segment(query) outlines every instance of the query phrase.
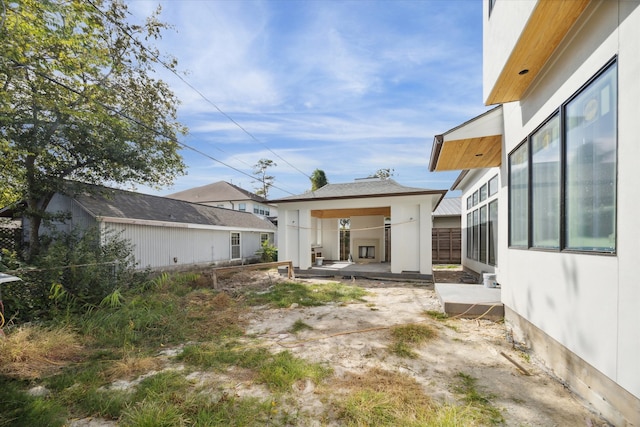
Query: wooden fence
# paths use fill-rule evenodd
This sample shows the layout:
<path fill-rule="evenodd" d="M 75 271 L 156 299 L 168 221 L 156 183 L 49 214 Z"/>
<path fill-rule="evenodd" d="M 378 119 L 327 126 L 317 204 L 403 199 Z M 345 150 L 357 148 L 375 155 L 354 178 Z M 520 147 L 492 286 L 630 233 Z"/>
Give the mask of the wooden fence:
<path fill-rule="evenodd" d="M 461 228 L 434 228 L 432 232 L 432 264 L 461 264 Z"/>

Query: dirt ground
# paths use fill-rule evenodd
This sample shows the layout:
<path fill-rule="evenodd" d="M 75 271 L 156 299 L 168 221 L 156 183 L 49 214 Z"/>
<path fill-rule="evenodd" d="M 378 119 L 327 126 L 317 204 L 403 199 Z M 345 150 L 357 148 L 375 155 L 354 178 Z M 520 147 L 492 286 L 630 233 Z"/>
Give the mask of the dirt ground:
<path fill-rule="evenodd" d="M 432 285 L 389 281 L 355 279 L 342 281 L 363 287 L 371 293 L 363 303 L 314 307 L 294 307 L 283 309 L 263 309 L 250 312 L 247 334 L 256 334 L 258 338 L 269 342 L 274 351 L 286 349 L 307 360 L 327 363 L 334 368 L 336 377 L 340 378 L 349 373 L 362 373 L 374 367 L 403 372 L 415 378 L 429 395 L 441 402 L 454 401 L 451 384 L 455 375 L 460 372 L 478 378 L 478 387 L 493 397 L 491 403 L 502 410 L 506 426 L 586 426 L 607 425 L 564 386 L 545 372 L 540 364 L 508 342 L 504 325 L 487 320 L 451 319 L 439 321 L 424 316 L 424 311 L 442 309 Z M 399 358 L 390 354 L 386 348 L 389 344 L 389 331 L 379 328 L 424 320 L 437 327 L 440 337 L 420 347 L 416 359 Z M 301 407 L 323 409 L 310 383 L 297 397 Z M 437 282 L 458 281 L 463 273 L 459 271 L 436 271 Z M 302 320 L 314 329 L 293 334 L 287 332 L 297 320 Z M 511 362 L 504 357 L 501 352 L 509 356 L 525 369 L 530 375 L 525 375 Z M 315 282 L 320 280 L 308 279 L 302 281 Z M 242 385 L 236 392 L 243 394 Z"/>
<path fill-rule="evenodd" d="M 440 403 L 457 403 L 452 384 L 457 374 L 462 373 L 477 378 L 477 388 L 489 396 L 493 406 L 500 409 L 507 426 L 604 426 L 608 425 L 557 380 L 551 377 L 533 357 L 515 348 L 508 342 L 504 324 L 485 320 L 453 319 L 437 320 L 424 314 L 429 310 L 442 310 L 431 283 L 412 283 L 383 280 L 343 279 L 333 279 L 365 288 L 369 293 L 364 302 L 309 307 L 293 306 L 281 309 L 256 307 L 246 314 L 246 334 L 264 344 L 274 352 L 286 350 L 309 361 L 325 363 L 334 369 L 334 375 L 319 387 L 309 381 L 297 385 L 289 402 L 290 407 L 305 412 L 301 426 L 338 426 L 338 422 L 328 418 L 326 391 L 350 374 L 364 374 L 373 368 L 405 373 L 417 380 L 427 394 Z M 191 372 L 188 378 L 200 384 L 210 385 L 213 393 L 231 393 L 240 397 L 250 396 L 264 398 L 270 395 L 266 388 L 252 381 L 239 369 L 232 369 L 224 374 L 209 372 Z M 389 353 L 390 337 L 389 326 L 424 321 L 438 330 L 438 337 L 417 348 L 418 357 L 414 359 L 401 358 Z M 233 295 L 246 286 L 265 289 L 283 279 L 274 272 L 252 272 L 250 277 L 237 275 L 235 280 L 221 283 L 223 290 Z M 436 281 L 459 281 L 464 273 L 457 271 L 436 272 Z M 182 369 L 170 360 L 180 351 L 179 347 L 162 353 L 168 362 L 167 369 Z M 115 425 L 86 419 L 70 424 L 77 427 Z M 293 324 L 300 319 L 313 329 L 290 333 Z M 526 375 L 500 353 L 508 355 L 531 375 Z M 298 279 L 303 282 L 314 283 L 323 281 L 316 279 Z"/>

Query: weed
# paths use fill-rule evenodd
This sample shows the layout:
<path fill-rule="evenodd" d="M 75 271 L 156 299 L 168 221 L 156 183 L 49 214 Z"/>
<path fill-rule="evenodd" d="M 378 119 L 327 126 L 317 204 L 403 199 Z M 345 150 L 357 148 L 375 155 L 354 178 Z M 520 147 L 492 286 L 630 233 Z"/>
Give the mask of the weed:
<path fill-rule="evenodd" d="M 428 310 L 424 312 L 424 314 L 434 319 L 439 320 L 444 320 L 448 318 L 448 316 L 446 313 L 436 310 Z"/>
<path fill-rule="evenodd" d="M 317 306 L 329 303 L 350 303 L 358 301 L 363 301 L 363 297 L 368 294 L 363 289 L 355 286 L 350 286 L 339 283 L 313 284 L 307 284 L 291 282 L 285 282 L 274 285 L 269 292 L 263 293 L 249 293 L 248 298 L 249 304 L 258 305 L 270 304 L 274 306 L 283 308 L 288 307 L 295 303 L 301 306 Z"/>
<path fill-rule="evenodd" d="M 259 348 L 242 349 L 238 342 L 231 341 L 223 344 L 206 343 L 186 346 L 177 359 L 202 368 L 211 368 L 220 370 L 231 365 L 236 365 L 246 368 L 255 368 L 268 359 L 269 353 L 267 350 Z"/>
<path fill-rule="evenodd" d="M 306 330 L 311 330 L 314 328 L 300 319 L 299 319 L 294 322 L 294 323 L 290 329 L 290 332 L 295 334 L 301 331 Z"/>
<path fill-rule="evenodd" d="M 500 410 L 492 405 L 490 399 L 495 396 L 488 394 L 482 394 L 477 388 L 477 379 L 469 375 L 459 371 L 455 376 L 458 381 L 453 390 L 457 393 L 462 396 L 463 401 L 476 411 L 487 423 L 496 424 L 502 423 L 504 419 Z"/>
<path fill-rule="evenodd" d="M 260 366 L 258 380 L 268 386 L 271 390 L 283 392 L 289 390 L 295 382 L 304 379 L 311 379 L 314 383 L 318 383 L 332 373 L 332 370 L 320 364 L 307 362 L 294 356 L 288 351 L 284 351 L 273 356 Z"/>
<path fill-rule="evenodd" d="M 16 381 L 0 377 L 0 412 L 2 415 L 0 418 L 0 426 L 14 426 L 18 425 L 31 426 L 61 426 L 65 425 L 67 416 L 67 411 L 64 406 L 57 402 L 43 397 L 34 397 L 29 395 L 22 390 L 21 384 Z"/>
<path fill-rule="evenodd" d="M 146 427 L 175 427 L 189 425 L 188 420 L 180 409 L 171 403 L 149 399 L 142 401 L 126 410 L 121 419 L 119 425 L 125 426 Z"/>
<path fill-rule="evenodd" d="M 437 336 L 436 331 L 428 325 L 420 324 L 407 324 L 405 325 L 398 325 L 391 328 L 391 335 L 393 339 L 393 343 L 389 347 L 390 352 L 400 357 L 412 358 L 416 358 L 417 354 L 413 351 L 413 347 L 421 344 Z"/>

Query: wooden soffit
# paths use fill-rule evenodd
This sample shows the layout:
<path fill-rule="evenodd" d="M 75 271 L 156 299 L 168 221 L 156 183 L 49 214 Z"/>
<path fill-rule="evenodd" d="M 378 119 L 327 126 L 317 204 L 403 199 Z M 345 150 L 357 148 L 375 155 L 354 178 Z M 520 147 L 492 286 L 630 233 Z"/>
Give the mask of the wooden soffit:
<path fill-rule="evenodd" d="M 548 60 L 588 5 L 591 0 L 538 0 L 532 13 L 486 101 L 486 105 L 492 105 L 520 100 L 527 89 L 540 72 Z"/>
<path fill-rule="evenodd" d="M 361 208 L 338 209 L 311 210 L 311 217 L 326 219 L 331 218 L 348 218 L 356 216 L 381 216 L 390 217 L 391 213 L 391 209 L 388 205 L 387 207 Z"/>
<path fill-rule="evenodd" d="M 440 135 L 436 135 L 433 143 L 429 167 L 430 171 L 441 171 L 486 168 L 500 166 L 502 155 L 503 113 L 500 105 L 463 124 Z"/>

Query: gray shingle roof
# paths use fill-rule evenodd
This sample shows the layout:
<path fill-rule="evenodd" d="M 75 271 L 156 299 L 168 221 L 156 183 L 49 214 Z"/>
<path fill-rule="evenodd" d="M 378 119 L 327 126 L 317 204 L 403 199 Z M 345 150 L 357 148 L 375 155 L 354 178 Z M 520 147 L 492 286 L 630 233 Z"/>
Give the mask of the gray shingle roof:
<path fill-rule="evenodd" d="M 275 230 L 276 228 L 270 221 L 262 219 L 251 213 L 237 211 L 194 203 L 122 190 L 96 186 L 86 186 L 84 191 L 77 191 L 72 197 L 91 215 L 95 217 L 109 217 L 182 223 L 268 230 Z"/>
<path fill-rule="evenodd" d="M 444 198 L 440 203 L 437 208 L 433 213 L 433 216 L 440 216 L 438 217 L 447 216 L 461 216 L 461 197 L 455 198 Z"/>
<path fill-rule="evenodd" d="M 297 201 L 324 200 L 348 198 L 378 197 L 399 195 L 420 194 L 443 194 L 447 190 L 432 190 L 428 189 L 402 186 L 392 179 L 367 178 L 369 179 L 361 179 L 350 183 L 332 184 L 328 184 L 315 191 L 287 197 L 271 201 L 274 203 L 281 203 Z"/>
<path fill-rule="evenodd" d="M 181 200 L 197 203 L 204 203 L 243 200 L 247 199 L 263 203 L 267 203 L 266 199 L 247 190 L 225 181 L 220 181 L 214 183 L 181 191 L 167 195 L 166 197 Z"/>

